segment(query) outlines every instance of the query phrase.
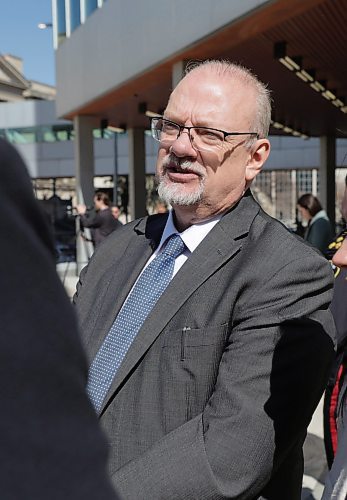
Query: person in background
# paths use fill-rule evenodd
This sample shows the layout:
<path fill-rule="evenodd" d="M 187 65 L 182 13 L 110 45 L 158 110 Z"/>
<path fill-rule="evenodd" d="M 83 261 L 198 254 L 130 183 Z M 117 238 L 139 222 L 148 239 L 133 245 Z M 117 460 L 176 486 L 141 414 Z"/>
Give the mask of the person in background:
<path fill-rule="evenodd" d="M 235 499 L 300 500 L 303 466 L 302 447 L 312 415 L 324 391 L 334 353 L 334 324 L 328 307 L 332 298 L 333 273 L 327 260 L 265 213 L 255 201 L 249 188 L 270 154 L 270 144 L 267 138 L 271 116 L 270 92 L 248 69 L 225 61 L 207 61 L 192 68 L 173 91 L 163 116 L 151 118 L 151 134 L 159 145 L 156 168 L 159 196 L 173 209 L 168 212 L 145 217 L 127 224 L 119 234 L 112 234 L 93 256 L 81 274 L 74 299 L 90 364 L 87 389 L 110 445 L 109 473 L 123 500 L 200 499 Z"/>
<path fill-rule="evenodd" d="M 118 205 L 112 205 L 111 207 L 111 211 L 114 218 L 119 221 L 119 216 L 120 218 L 121 213 L 120 209 Z"/>
<path fill-rule="evenodd" d="M 90 210 L 88 211 L 86 206 L 82 204 L 78 204 L 76 208 L 83 226 L 91 229 L 92 238 L 95 248 L 110 234 L 117 229 L 122 226 L 122 223 L 113 216 L 110 206 L 110 201 L 108 195 L 101 191 L 96 191 L 94 198 L 94 210 Z"/>
<path fill-rule="evenodd" d="M 333 264 L 340 269 L 346 269 L 347 267 L 347 234 L 345 234 L 345 236 L 344 240 L 339 248 L 336 253 L 333 259 Z M 347 276 L 345 280 L 346 282 L 347 280 Z"/>
<path fill-rule="evenodd" d="M 155 205 L 153 212 L 155 214 L 159 214 L 168 212 L 168 210 L 167 206 L 163 201 L 159 200 L 158 200 Z"/>
<path fill-rule="evenodd" d="M 326 213 L 322 208 L 321 204 L 317 197 L 310 193 L 306 193 L 299 198 L 297 202 L 298 209 L 302 219 L 306 221 L 308 225 L 304 234 L 304 239 L 320 250 L 324 254 L 327 249 L 329 244 L 335 236 L 330 222 Z"/>
<path fill-rule="evenodd" d="M 5 500 L 115 500 L 116 496 L 111 487 L 106 474 L 107 446 L 85 390 L 87 376 L 86 361 L 80 342 L 74 311 L 55 270 L 54 249 L 46 219 L 33 195 L 32 185 L 25 166 L 17 151 L 8 143 L 0 139 L 0 228 L 2 236 L 0 251 L 1 306 L 0 313 L 1 334 L 0 339 L 0 393 L 1 407 L 0 430 L 0 497 Z"/>

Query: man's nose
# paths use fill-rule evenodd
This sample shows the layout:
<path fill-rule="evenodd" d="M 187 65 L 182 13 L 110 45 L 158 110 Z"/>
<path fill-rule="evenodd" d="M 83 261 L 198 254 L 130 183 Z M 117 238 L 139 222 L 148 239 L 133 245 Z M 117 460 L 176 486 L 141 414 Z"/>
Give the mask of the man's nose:
<path fill-rule="evenodd" d="M 176 139 L 172 144 L 169 150 L 178 157 L 191 157 L 196 158 L 198 152 L 193 148 L 191 138 L 190 140 L 190 135 L 188 130 L 182 130 Z"/>
<path fill-rule="evenodd" d="M 344 241 L 343 241 L 342 245 L 338 250 L 333 257 L 332 262 L 338 267 L 347 267 L 347 239 L 346 237 Z"/>

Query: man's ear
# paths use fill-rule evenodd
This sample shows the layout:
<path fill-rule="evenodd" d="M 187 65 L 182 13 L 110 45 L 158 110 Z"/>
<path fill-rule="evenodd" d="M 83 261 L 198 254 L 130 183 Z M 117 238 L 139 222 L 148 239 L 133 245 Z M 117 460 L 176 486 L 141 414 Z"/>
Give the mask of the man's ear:
<path fill-rule="evenodd" d="M 259 173 L 261 170 L 263 165 L 266 161 L 269 155 L 270 151 L 270 142 L 266 139 L 258 139 L 252 146 L 249 153 L 249 159 L 246 168 L 245 178 L 247 182 L 251 182 Z"/>

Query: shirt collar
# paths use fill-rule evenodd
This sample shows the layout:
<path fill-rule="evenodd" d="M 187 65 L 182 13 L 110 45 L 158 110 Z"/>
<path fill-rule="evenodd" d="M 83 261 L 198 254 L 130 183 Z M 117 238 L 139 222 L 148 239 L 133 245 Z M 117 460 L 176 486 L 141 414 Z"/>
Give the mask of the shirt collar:
<path fill-rule="evenodd" d="M 173 210 L 171 209 L 169 213 L 168 217 L 157 251 L 160 251 L 163 244 L 171 235 L 176 234 L 180 235 L 187 248 L 192 253 L 210 231 L 219 221 L 222 218 L 223 214 L 217 216 L 206 221 L 201 222 L 193 225 L 189 227 L 181 233 L 179 233 L 175 226 L 173 218 Z"/>

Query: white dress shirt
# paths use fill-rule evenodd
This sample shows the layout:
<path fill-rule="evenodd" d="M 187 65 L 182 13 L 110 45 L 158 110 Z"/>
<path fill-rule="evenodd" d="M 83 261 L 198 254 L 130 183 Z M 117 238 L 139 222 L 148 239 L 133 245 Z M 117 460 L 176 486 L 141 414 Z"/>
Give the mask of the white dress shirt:
<path fill-rule="evenodd" d="M 189 227 L 181 233 L 178 232 L 174 224 L 173 215 L 173 211 L 170 209 L 168 218 L 159 245 L 147 262 L 144 268 L 145 269 L 150 262 L 162 251 L 164 244 L 171 235 L 176 233 L 179 234 L 186 246 L 185 251 L 177 257 L 176 256 L 173 277 L 182 266 L 189 256 L 197 247 L 211 230 L 219 221 L 223 215 L 219 215 L 213 218 L 203 222 L 195 224 Z"/>

